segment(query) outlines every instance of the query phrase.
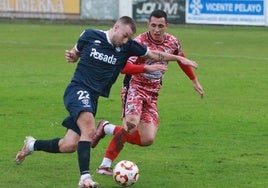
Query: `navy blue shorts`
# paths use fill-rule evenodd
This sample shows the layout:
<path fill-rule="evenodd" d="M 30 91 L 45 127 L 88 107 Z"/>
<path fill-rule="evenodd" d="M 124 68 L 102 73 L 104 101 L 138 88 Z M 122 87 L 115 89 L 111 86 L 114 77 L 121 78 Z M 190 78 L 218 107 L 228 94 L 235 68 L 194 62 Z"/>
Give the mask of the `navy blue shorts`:
<path fill-rule="evenodd" d="M 79 85 L 74 83 L 70 83 L 66 89 L 64 95 L 64 101 L 65 107 L 68 111 L 70 115 L 70 116 L 64 119 L 62 123 L 63 126 L 69 129 L 71 129 L 80 135 L 80 131 L 78 126 L 77 126 L 76 122 L 80 113 L 86 111 L 92 113 L 95 117 L 97 110 L 98 98 L 99 96 Z"/>

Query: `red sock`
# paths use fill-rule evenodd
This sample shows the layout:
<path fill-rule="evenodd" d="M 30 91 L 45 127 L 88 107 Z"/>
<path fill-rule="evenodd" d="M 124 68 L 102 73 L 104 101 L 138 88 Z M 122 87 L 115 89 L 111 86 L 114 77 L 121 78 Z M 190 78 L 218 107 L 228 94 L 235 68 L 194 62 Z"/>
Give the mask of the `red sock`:
<path fill-rule="evenodd" d="M 127 134 L 126 137 L 126 142 L 136 145 L 142 146 L 141 145 L 141 139 L 138 131 L 137 130 L 131 134 Z"/>
<path fill-rule="evenodd" d="M 115 128 L 113 132 L 113 135 L 117 134 L 117 132 L 119 132 L 122 128 L 122 126 L 115 126 Z"/>
<path fill-rule="evenodd" d="M 136 130 L 135 132 L 131 134 L 127 134 L 126 137 L 126 142 L 128 142 L 128 143 L 141 146 L 141 139 L 138 131 Z M 122 128 L 122 126 L 116 126 L 114 130 L 113 135 L 117 134 L 117 132 L 119 132 Z"/>
<path fill-rule="evenodd" d="M 126 137 L 128 133 L 127 131 L 120 127 L 121 128 L 119 131 L 119 128 L 112 138 L 105 153 L 105 157 L 111 159 L 113 161 L 118 155 L 123 148 L 124 144 L 126 141 Z"/>
<path fill-rule="evenodd" d="M 124 147 L 124 143 L 126 142 L 137 145 L 141 146 L 141 141 L 140 136 L 138 131 L 133 132 L 135 133 L 130 134 L 122 128 L 121 127 L 117 127 L 114 132 L 114 135 L 111 140 L 105 153 L 105 157 L 110 159 L 113 161 L 119 154 L 123 148 Z"/>

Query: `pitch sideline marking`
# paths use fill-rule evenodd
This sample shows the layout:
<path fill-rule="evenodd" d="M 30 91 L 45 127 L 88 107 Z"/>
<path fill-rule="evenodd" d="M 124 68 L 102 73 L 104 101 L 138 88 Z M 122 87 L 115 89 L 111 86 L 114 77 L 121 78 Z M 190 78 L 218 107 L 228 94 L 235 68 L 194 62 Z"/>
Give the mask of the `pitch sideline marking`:
<path fill-rule="evenodd" d="M 187 53 L 187 56 L 192 55 L 190 56 L 205 57 L 212 57 L 225 58 L 229 58 L 234 59 L 232 58 L 237 58 L 241 59 L 241 58 L 253 60 L 261 60 L 268 61 L 268 57 L 260 57 L 246 56 L 230 55 L 206 55 L 195 53 Z"/>

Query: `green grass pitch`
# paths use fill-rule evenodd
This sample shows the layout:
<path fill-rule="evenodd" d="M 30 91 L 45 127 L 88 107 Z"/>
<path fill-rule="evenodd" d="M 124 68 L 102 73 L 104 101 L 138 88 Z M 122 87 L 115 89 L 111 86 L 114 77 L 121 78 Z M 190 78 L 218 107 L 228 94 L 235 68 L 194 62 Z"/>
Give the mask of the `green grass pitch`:
<path fill-rule="evenodd" d="M 160 128 L 154 144 L 149 147 L 138 147 L 127 144 L 117 160 L 127 159 L 136 162 L 140 170 L 140 179 L 132 188 L 154 188 L 158 187 L 179 188 L 268 188 L 268 75 L 268 29 L 264 27 L 210 26 L 193 26 L 171 25 L 167 31 L 180 38 L 184 51 L 188 57 L 199 63 L 199 69 L 195 70 L 206 93 L 202 101 L 193 89 L 191 81 L 185 76 L 175 63 L 171 62 L 165 76 L 159 100 Z M 0 23 L 1 32 L 0 37 L 1 48 L 0 53 L 0 127 L 1 131 L 0 142 L 0 187 L 6 188 L 13 187 L 28 188 L 77 187 L 79 173 L 76 153 L 70 154 L 49 154 L 42 152 L 36 152 L 21 165 L 15 165 L 14 160 L 15 154 L 21 147 L 25 136 L 30 135 L 42 139 L 62 137 L 66 131 L 61 127 L 61 121 L 67 114 L 63 104 L 62 97 L 65 88 L 71 78 L 76 65 L 65 63 L 64 50 L 72 48 L 83 29 L 89 27 L 107 30 L 109 25 L 102 25 L 83 24 L 79 25 L 22 23 Z M 120 125 L 120 91 L 122 74 L 112 89 L 110 99 L 100 98 L 96 121 L 103 118 Z M 110 137 L 105 137 L 97 148 L 92 149 L 91 170 L 95 180 L 99 182 L 101 188 L 114 188 L 118 187 L 111 178 L 98 175 L 95 170 L 101 162 L 104 151 Z M 140 24 L 138 33 L 146 30 L 145 25 Z"/>

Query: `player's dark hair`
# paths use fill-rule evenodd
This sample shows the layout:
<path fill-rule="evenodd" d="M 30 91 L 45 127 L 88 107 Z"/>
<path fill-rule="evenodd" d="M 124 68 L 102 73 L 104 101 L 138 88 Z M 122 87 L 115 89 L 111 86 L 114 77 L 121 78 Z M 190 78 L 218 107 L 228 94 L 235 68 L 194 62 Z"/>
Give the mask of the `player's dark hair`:
<path fill-rule="evenodd" d="M 136 33 L 136 26 L 135 22 L 131 17 L 127 16 L 123 16 L 119 18 L 118 21 L 119 22 L 125 25 L 129 25 L 131 29 L 134 34 Z"/>
<path fill-rule="evenodd" d="M 165 11 L 158 9 L 156 10 L 154 10 L 150 15 L 149 20 L 151 20 L 151 17 L 161 18 L 165 17 L 164 18 L 167 23 L 167 15 Z"/>

